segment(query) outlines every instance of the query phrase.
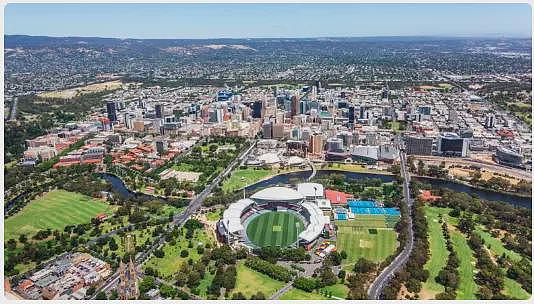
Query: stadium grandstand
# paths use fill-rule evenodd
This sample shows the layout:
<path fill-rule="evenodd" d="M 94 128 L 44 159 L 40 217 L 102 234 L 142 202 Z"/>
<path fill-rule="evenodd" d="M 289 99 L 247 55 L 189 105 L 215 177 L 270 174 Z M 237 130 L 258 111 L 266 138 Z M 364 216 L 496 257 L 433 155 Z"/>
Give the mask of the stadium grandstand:
<path fill-rule="evenodd" d="M 217 225 L 217 232 L 220 239 L 231 245 L 241 244 L 253 248 L 268 246 L 293 247 L 302 246 L 308 249 L 312 247 L 318 238 L 326 229 L 331 231 L 330 222 L 330 217 L 324 215 L 316 200 L 324 197 L 322 184 L 305 183 L 297 186 L 298 191 L 288 187 L 272 187 L 261 190 L 251 196 L 233 203 L 225 210 L 221 219 Z"/>

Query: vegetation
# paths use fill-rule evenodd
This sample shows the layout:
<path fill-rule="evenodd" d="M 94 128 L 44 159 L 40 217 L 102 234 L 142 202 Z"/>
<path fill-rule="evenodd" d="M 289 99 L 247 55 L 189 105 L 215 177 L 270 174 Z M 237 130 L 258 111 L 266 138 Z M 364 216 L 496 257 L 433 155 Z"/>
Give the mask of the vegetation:
<path fill-rule="evenodd" d="M 289 282 L 293 276 L 294 272 L 284 267 L 268 262 L 256 257 L 251 257 L 246 260 L 245 265 L 250 268 L 267 275 L 270 277 L 280 281 Z"/>

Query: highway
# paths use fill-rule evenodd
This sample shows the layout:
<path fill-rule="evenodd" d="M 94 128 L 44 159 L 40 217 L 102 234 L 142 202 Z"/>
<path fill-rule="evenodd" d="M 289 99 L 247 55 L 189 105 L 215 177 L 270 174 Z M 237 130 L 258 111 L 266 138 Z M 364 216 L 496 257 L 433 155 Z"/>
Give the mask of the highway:
<path fill-rule="evenodd" d="M 179 227 L 183 225 L 191 215 L 197 212 L 202 205 L 202 203 L 219 183 L 250 153 L 258 141 L 255 140 L 248 149 L 243 152 L 237 157 L 199 194 L 193 199 L 183 213 L 176 215 L 170 224 L 169 230 L 177 226 Z M 149 258 L 151 254 L 165 243 L 165 236 L 160 236 L 157 242 L 156 242 L 147 250 L 136 255 L 135 260 L 136 265 L 140 265 Z M 91 299 L 95 298 L 97 293 L 101 291 L 107 292 L 107 291 L 118 283 L 119 275 L 118 271 L 107 279 L 105 284 L 97 290 Z"/>
<path fill-rule="evenodd" d="M 410 178 L 406 163 L 406 157 L 402 149 L 400 154 L 401 164 L 401 175 L 404 179 L 403 189 L 404 195 L 408 208 L 408 216 L 407 220 L 408 226 L 408 238 L 405 247 L 401 252 L 394 260 L 391 264 L 384 268 L 371 285 L 368 290 L 368 298 L 372 300 L 379 300 L 384 288 L 395 273 L 403 267 L 411 254 L 413 247 L 413 240 L 412 207 L 413 201 L 410 196 L 410 191 L 409 186 Z"/>

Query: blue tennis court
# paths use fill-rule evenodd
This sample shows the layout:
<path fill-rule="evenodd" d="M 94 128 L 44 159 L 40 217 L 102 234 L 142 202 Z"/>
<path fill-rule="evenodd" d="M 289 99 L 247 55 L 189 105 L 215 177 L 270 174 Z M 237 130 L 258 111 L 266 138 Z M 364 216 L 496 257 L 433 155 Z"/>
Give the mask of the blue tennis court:
<path fill-rule="evenodd" d="M 371 208 L 351 207 L 350 208 L 351 212 L 355 214 L 360 214 L 381 215 L 385 215 L 383 214 L 390 215 L 400 215 L 400 210 L 399 210 L 395 208 L 379 208 L 377 207 Z"/>
<path fill-rule="evenodd" d="M 348 203 L 347 203 L 349 207 L 364 208 L 372 208 L 376 207 L 376 203 L 372 201 L 367 201 L 355 200 L 351 200 L 353 201 L 348 201 Z"/>
<path fill-rule="evenodd" d="M 335 216 L 337 220 L 347 220 L 347 214 L 341 213 L 336 213 Z"/>

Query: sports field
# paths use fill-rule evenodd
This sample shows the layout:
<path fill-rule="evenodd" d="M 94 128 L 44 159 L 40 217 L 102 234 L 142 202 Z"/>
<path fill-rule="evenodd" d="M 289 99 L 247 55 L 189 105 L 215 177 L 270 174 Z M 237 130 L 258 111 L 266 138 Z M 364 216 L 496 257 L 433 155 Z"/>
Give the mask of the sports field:
<path fill-rule="evenodd" d="M 429 298 L 434 298 L 435 295 L 445 290 L 444 286 L 438 283 L 435 279 L 439 272 L 446 266 L 449 252 L 447 249 L 446 242 L 442 229 L 442 224 L 439 223 L 439 214 L 442 214 L 443 218 L 447 219 L 447 215 L 451 209 L 426 206 L 424 208 L 429 230 L 428 238 L 430 252 L 429 259 L 423 268 L 429 271 L 429 276 L 426 282 L 423 283 L 423 289 L 426 291 L 425 294 Z"/>
<path fill-rule="evenodd" d="M 260 273 L 245 266 L 243 261 L 237 262 L 237 275 L 235 288 L 232 290 L 232 294 L 240 292 L 244 294 L 248 298 L 260 292 L 261 292 L 268 298 L 277 291 L 282 288 L 285 284 L 284 282 L 278 281 L 264 274 Z"/>
<path fill-rule="evenodd" d="M 81 194 L 62 190 L 54 190 L 43 195 L 43 196 L 32 201 L 18 213 L 11 217 L 5 219 L 5 239 L 13 238 L 17 239 L 21 234 L 25 234 L 29 238 L 34 235 L 37 231 L 48 228 L 63 231 L 64 227 L 68 225 L 89 223 L 91 219 L 100 213 L 112 214 L 112 208 L 106 203 Z"/>
<path fill-rule="evenodd" d="M 298 234 L 304 230 L 305 230 L 304 223 L 294 214 L 290 212 L 269 212 L 257 216 L 248 223 L 246 230 L 249 240 L 255 245 L 259 247 L 276 246 L 285 247 L 292 244 L 297 241 Z"/>
<path fill-rule="evenodd" d="M 391 228 L 387 228 L 386 216 L 375 216 L 375 219 L 366 217 L 362 222 L 358 223 L 358 220 L 346 221 L 335 221 L 338 228 L 337 233 L 337 241 L 338 251 L 345 251 L 348 255 L 346 263 L 353 263 L 362 257 L 375 262 L 381 262 L 390 255 L 394 253 L 397 246 L 397 236 L 395 231 Z"/>

